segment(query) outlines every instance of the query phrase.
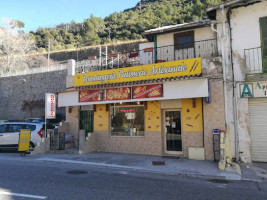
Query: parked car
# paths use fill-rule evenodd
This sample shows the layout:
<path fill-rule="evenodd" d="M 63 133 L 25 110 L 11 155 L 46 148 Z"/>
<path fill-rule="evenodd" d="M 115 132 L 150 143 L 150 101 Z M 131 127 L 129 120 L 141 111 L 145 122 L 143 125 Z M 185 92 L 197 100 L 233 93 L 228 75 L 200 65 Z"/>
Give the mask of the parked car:
<path fill-rule="evenodd" d="M 41 118 L 29 118 L 25 120 L 25 122 L 29 122 L 38 123 L 44 123 L 45 121 L 45 119 Z"/>
<path fill-rule="evenodd" d="M 42 124 L 40 123 L 17 122 L 5 122 L 0 124 L 0 149 L 3 150 L 14 150 L 18 149 L 18 145 L 20 129 L 30 129 L 31 131 L 31 137 L 29 150 L 25 153 L 29 153 L 36 147 L 37 143 L 41 141 L 43 129 L 42 128 Z"/>
<path fill-rule="evenodd" d="M 25 120 L 25 122 L 36 123 L 41 123 L 43 125 L 43 129 L 45 129 L 45 119 L 41 118 L 29 118 Z M 48 118 L 46 121 L 46 128 L 49 129 L 54 129 L 55 127 L 50 121 Z"/>

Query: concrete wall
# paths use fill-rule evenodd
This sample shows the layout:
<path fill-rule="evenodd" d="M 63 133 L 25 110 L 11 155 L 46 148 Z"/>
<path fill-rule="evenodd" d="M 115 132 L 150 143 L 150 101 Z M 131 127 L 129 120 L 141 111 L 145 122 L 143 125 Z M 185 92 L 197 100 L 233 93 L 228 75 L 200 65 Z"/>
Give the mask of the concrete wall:
<path fill-rule="evenodd" d="M 24 120 L 31 117 L 44 117 L 45 113 L 44 104 L 39 107 L 34 109 L 32 113 L 20 111 L 24 100 L 42 100 L 44 103 L 45 97 L 45 93 L 55 93 L 66 90 L 65 89 L 67 70 L 61 70 L 59 71 L 55 71 L 43 73 L 39 73 L 23 75 L 19 76 L 1 77 L 0 80 L 0 119 L 17 120 Z M 57 113 L 65 115 L 65 110 L 66 109 L 62 108 L 57 109 Z"/>
<path fill-rule="evenodd" d="M 236 155 L 236 135 L 237 133 L 235 129 L 235 123 L 234 125 L 235 120 L 234 116 L 233 93 L 234 88 L 233 77 L 232 63 L 231 58 L 231 50 L 230 29 L 229 25 L 227 22 L 227 15 L 228 9 L 226 8 L 220 7 L 216 12 L 216 25 L 217 35 L 218 47 L 219 55 L 221 55 L 222 60 L 221 60 L 223 71 L 223 77 L 224 83 L 223 94 L 222 98 L 224 99 L 223 104 L 225 108 L 224 110 L 225 114 L 225 121 L 226 127 L 230 133 L 230 137 L 231 149 L 233 157 L 237 156 Z"/>

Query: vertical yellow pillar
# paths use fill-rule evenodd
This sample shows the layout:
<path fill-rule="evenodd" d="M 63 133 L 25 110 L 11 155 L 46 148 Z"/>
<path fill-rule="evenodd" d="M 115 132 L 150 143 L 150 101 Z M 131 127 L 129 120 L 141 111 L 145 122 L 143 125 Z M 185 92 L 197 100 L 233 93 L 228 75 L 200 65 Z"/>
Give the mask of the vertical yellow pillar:
<path fill-rule="evenodd" d="M 109 129 L 109 111 L 106 111 L 106 105 L 104 104 L 100 104 L 102 105 L 96 105 L 96 111 L 94 113 L 94 131 L 108 131 Z"/>

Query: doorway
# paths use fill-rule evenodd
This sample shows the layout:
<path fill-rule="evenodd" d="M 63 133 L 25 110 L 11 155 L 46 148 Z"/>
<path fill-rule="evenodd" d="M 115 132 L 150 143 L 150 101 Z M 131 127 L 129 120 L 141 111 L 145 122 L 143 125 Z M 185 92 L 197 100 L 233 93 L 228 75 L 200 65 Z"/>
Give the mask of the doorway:
<path fill-rule="evenodd" d="M 179 110 L 165 110 L 164 113 L 164 140 L 165 146 L 164 144 L 166 154 L 181 154 L 182 152 L 182 139 L 181 120 L 181 111 Z"/>

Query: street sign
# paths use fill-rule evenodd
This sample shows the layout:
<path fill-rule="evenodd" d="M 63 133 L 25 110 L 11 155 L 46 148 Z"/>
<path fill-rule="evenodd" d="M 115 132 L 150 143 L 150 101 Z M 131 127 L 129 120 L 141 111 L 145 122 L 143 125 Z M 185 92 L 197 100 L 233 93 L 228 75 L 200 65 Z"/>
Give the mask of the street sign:
<path fill-rule="evenodd" d="M 24 152 L 29 150 L 30 141 L 31 137 L 31 130 L 29 129 L 21 129 L 20 132 L 19 137 L 19 141 L 18 146 L 19 144 L 18 151 L 23 152 L 24 150 Z"/>

